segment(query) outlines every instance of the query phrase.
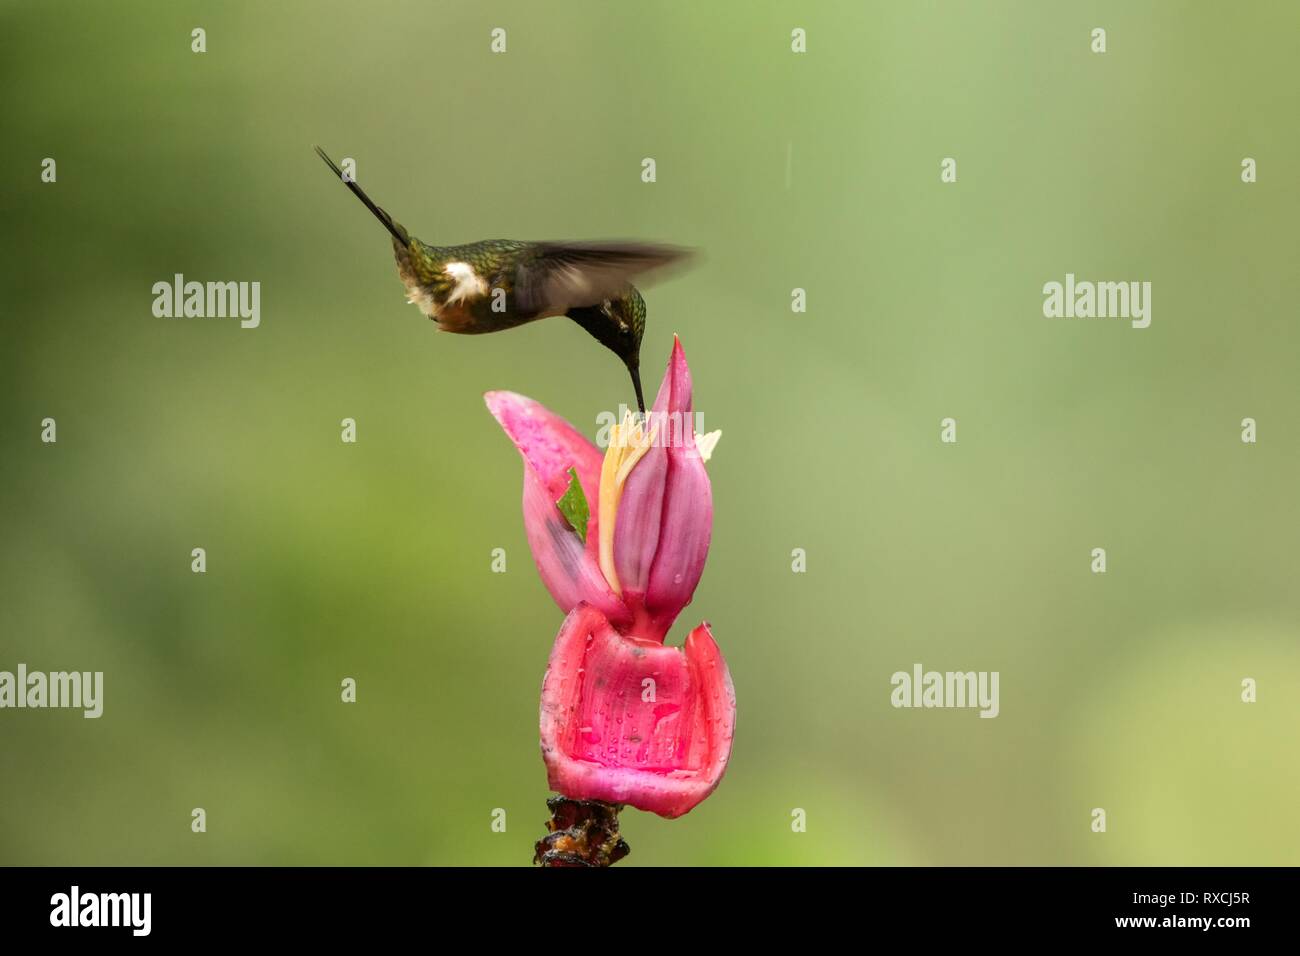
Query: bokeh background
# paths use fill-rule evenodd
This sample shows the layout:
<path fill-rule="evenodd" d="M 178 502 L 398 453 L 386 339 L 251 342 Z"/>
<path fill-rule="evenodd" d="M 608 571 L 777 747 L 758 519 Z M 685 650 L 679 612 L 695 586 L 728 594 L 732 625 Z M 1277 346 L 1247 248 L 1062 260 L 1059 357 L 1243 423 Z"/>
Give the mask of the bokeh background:
<path fill-rule="evenodd" d="M 706 427 L 725 432 L 711 465 L 717 517 L 706 576 L 670 640 L 707 617 L 728 659 L 740 700 L 734 759 L 718 793 L 681 821 L 625 813 L 630 864 L 1300 864 L 1300 655 L 1296 259 L 1300 7 L 1295 4 L 1019 3 L 592 3 L 6 3 L 0 11 L 3 333 L 0 351 L 0 668 L 104 670 L 105 715 L 96 722 L 69 711 L 0 711 L 0 862 L 11 864 L 527 864 L 549 794 L 536 742 L 539 681 L 561 616 L 536 577 L 520 523 L 520 462 L 480 399 L 503 386 L 539 398 L 594 435 L 597 414 L 631 398 L 619 363 L 563 319 L 484 338 L 444 336 L 404 301 L 384 232 L 311 155 L 312 143 L 357 160 L 360 183 L 423 239 L 645 237 L 700 247 L 699 267 L 650 290 L 644 361 L 651 390 L 677 331 L 690 357 Z M 1153 282 L 1153 325 L 1044 319 L 1041 286 L 1065 276 Z M 1001 672 L 1001 716 L 891 708 L 889 678 L 912 667 Z M 261 325 L 152 316 L 152 283 L 186 278 L 262 282 Z M 939 443 L 939 420 L 957 418 L 958 444 Z M 489 30 L 507 28 L 508 53 L 490 54 Z M 1091 548 L 1108 549 L 1108 573 L 1089 573 Z M 1089 52 L 1092 27 L 1108 29 L 1108 53 Z M 191 548 L 207 548 L 208 573 L 190 573 Z M 358 420 L 358 444 L 340 442 L 341 418 Z M 958 159 L 958 183 L 938 181 L 945 156 Z M 1239 441 L 1245 416 L 1259 421 L 1257 445 Z M 1108 833 L 1090 832 L 1092 807 L 1108 810 Z M 790 53 L 791 28 L 807 30 L 808 53 Z M 1240 182 L 1244 156 L 1258 160 L 1259 183 Z M 39 441 L 43 417 L 57 419 L 58 444 Z M 1258 703 L 1239 701 L 1242 678 L 1258 680 Z M 208 811 L 208 833 L 190 832 L 192 807 Z M 358 703 L 339 702 L 345 676 L 358 680 Z M 57 159 L 57 184 L 40 182 L 42 158 Z M 790 312 L 792 288 L 807 289 L 808 312 Z M 656 158 L 658 182 L 641 183 L 641 159 Z M 791 573 L 791 549 L 806 548 L 807 573 Z M 190 52 L 192 28 L 207 30 L 207 53 Z M 496 547 L 507 549 L 508 573 L 490 572 Z M 791 809 L 807 811 L 807 833 L 792 833 Z M 507 810 L 507 832 L 491 832 L 493 808 Z"/>

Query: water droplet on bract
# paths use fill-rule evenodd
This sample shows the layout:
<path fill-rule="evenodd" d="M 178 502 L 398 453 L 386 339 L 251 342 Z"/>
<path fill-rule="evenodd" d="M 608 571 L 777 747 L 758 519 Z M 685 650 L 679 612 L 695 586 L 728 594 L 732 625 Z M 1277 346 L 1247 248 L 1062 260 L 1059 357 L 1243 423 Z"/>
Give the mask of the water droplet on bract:
<path fill-rule="evenodd" d="M 674 575 L 674 584 L 679 584 L 683 581 L 683 576 L 680 572 Z"/>

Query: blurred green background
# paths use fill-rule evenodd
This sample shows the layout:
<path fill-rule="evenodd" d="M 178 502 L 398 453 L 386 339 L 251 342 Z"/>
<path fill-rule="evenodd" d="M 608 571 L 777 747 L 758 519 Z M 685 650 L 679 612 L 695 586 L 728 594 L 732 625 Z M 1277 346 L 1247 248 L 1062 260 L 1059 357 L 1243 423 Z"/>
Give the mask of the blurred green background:
<path fill-rule="evenodd" d="M 521 527 L 519 458 L 482 405 L 482 391 L 506 387 L 538 398 L 593 435 L 598 413 L 630 398 L 623 369 L 571 322 L 551 320 L 485 339 L 443 335 L 404 301 L 384 232 L 311 155 L 311 143 L 357 160 L 359 181 L 416 234 L 429 241 L 630 236 L 697 245 L 705 255 L 695 270 L 651 289 L 643 362 L 652 391 L 676 330 L 684 338 L 706 427 L 725 431 L 710 467 L 717 510 L 712 551 L 702 584 L 669 640 L 707 617 L 730 665 L 740 702 L 733 762 L 717 794 L 678 822 L 627 812 L 628 864 L 1300 864 L 1297 332 L 1297 4 L 1018 3 L 593 3 L 23 3 L 0 11 L 3 339 L 0 355 L 0 668 L 104 670 L 105 715 L 96 722 L 69 711 L 0 711 L 0 862 L 11 864 L 527 864 L 547 811 L 536 724 L 540 679 L 561 616 L 537 578 Z M 1064 276 L 1153 282 L 1153 325 L 1044 319 L 1041 287 Z M 1001 716 L 891 708 L 889 678 L 912 667 L 1001 671 Z M 241 330 L 236 319 L 155 319 L 151 284 L 186 278 L 262 282 L 260 329 Z M 958 159 L 958 183 L 940 185 L 939 160 Z M 939 420 L 957 418 L 958 444 L 939 443 Z M 1089 573 L 1091 548 L 1108 549 L 1109 573 Z M 507 28 L 508 53 L 489 53 L 489 30 Z M 1089 52 L 1092 27 L 1108 29 L 1108 53 Z M 1259 444 L 1239 441 L 1245 416 L 1259 420 Z M 190 573 L 191 548 L 207 548 L 208 573 Z M 1258 680 L 1258 703 L 1239 702 L 1241 678 Z M 1244 156 L 1259 161 L 1258 184 L 1239 181 Z M 190 832 L 190 808 L 207 809 L 208 833 Z M 791 28 L 807 29 L 808 53 L 790 53 Z M 358 444 L 340 442 L 341 418 L 357 419 Z M 338 700 L 345 676 L 359 681 L 355 706 Z M 1092 807 L 1108 810 L 1108 833 L 1090 832 Z M 43 417 L 57 419 L 58 444 L 39 441 Z M 42 158 L 57 159 L 57 184 L 40 182 Z M 807 289 L 808 312 L 791 313 L 792 288 Z M 791 573 L 791 549 L 807 549 L 807 573 Z M 641 183 L 642 158 L 656 158 L 658 182 Z M 190 52 L 192 28 L 207 30 L 207 53 Z M 791 832 L 791 809 L 807 811 L 807 833 Z M 493 808 L 507 810 L 507 832 L 491 832 Z"/>

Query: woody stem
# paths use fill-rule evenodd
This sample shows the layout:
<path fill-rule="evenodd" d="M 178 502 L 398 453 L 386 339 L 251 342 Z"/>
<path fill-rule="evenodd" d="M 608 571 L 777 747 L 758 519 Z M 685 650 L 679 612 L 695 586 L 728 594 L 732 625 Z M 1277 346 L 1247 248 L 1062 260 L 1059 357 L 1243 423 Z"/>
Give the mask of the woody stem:
<path fill-rule="evenodd" d="M 561 795 L 548 798 L 547 805 L 551 812 L 551 819 L 547 821 L 548 835 L 536 843 L 534 861 L 544 867 L 609 867 L 631 851 L 618 832 L 618 816 L 622 805 L 593 800 L 576 800 Z"/>

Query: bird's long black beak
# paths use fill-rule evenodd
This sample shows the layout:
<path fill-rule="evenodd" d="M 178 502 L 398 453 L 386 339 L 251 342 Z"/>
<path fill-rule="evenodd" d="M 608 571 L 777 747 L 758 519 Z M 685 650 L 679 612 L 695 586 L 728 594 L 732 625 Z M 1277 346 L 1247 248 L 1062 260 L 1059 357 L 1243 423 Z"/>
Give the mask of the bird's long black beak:
<path fill-rule="evenodd" d="M 628 365 L 628 369 L 632 379 L 640 413 L 644 419 L 646 411 L 639 373 L 639 365 Z"/>
<path fill-rule="evenodd" d="M 333 172 L 347 187 L 372 213 L 403 246 L 410 246 L 410 239 L 403 227 L 397 224 L 387 212 L 376 205 L 354 180 L 344 174 L 338 165 L 318 146 L 313 146 L 315 152 Z"/>

